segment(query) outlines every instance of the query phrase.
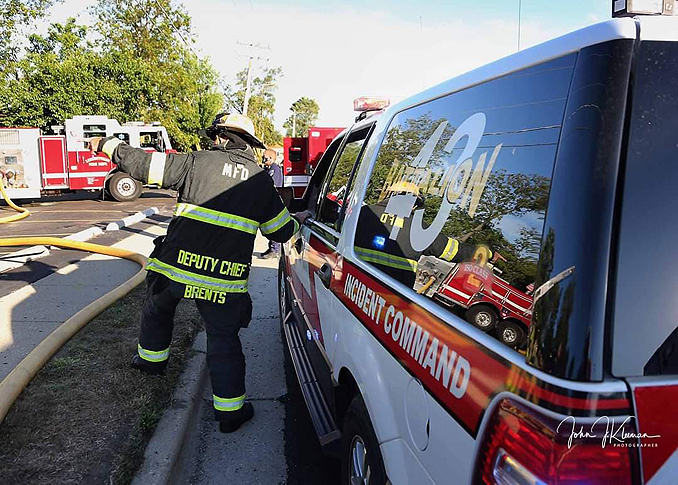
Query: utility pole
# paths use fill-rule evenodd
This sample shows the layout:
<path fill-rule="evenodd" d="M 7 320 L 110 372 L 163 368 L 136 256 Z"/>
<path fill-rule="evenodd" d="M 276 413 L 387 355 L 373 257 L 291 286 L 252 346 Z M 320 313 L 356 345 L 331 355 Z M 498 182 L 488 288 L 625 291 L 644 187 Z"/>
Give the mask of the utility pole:
<path fill-rule="evenodd" d="M 261 46 L 260 44 L 237 42 L 238 45 L 245 47 L 250 51 L 246 55 L 248 58 L 248 62 L 246 84 L 246 88 L 242 111 L 243 115 L 247 116 L 249 102 L 251 95 L 252 73 L 252 60 L 267 61 L 270 59 L 257 56 L 254 55 L 254 50 L 257 49 L 270 51 L 270 46 Z"/>
<path fill-rule="evenodd" d="M 519 0 L 518 21 L 518 51 L 520 50 L 521 36 L 521 22 L 522 4 L 522 0 Z"/>
<path fill-rule="evenodd" d="M 293 123 L 292 132 L 292 136 L 293 138 L 296 137 L 296 111 L 292 110 Z"/>

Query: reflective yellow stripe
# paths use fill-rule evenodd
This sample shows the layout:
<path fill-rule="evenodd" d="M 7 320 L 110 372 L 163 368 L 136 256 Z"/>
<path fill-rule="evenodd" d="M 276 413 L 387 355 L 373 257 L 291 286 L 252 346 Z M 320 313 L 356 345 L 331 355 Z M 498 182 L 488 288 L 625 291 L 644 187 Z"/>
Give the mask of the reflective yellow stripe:
<path fill-rule="evenodd" d="M 151 159 L 149 167 L 148 180 L 148 184 L 162 186 L 163 176 L 165 166 L 166 158 L 166 154 L 157 152 L 151 153 Z"/>
<path fill-rule="evenodd" d="M 294 234 L 296 234 L 299 230 L 301 226 L 300 225 L 296 218 L 292 217 L 292 219 L 294 223 L 295 228 L 294 229 Z"/>
<path fill-rule="evenodd" d="M 440 257 L 441 258 L 451 262 L 458 252 L 459 248 L 459 244 L 458 240 L 452 238 L 448 238 L 448 241 L 446 246 Z"/>
<path fill-rule="evenodd" d="M 178 203 L 174 215 L 191 219 L 210 224 L 237 230 L 255 235 L 260 225 L 254 220 L 228 213 L 218 211 L 187 203 Z"/>
<path fill-rule="evenodd" d="M 235 411 L 241 408 L 244 404 L 246 395 L 244 394 L 241 396 L 234 398 L 221 398 L 213 394 L 213 404 L 215 409 L 219 411 Z"/>
<path fill-rule="evenodd" d="M 101 149 L 101 151 L 105 153 L 109 158 L 112 158 L 112 155 L 115 149 L 119 145 L 123 142 L 122 140 L 115 138 L 113 138 L 106 142 Z"/>
<path fill-rule="evenodd" d="M 170 348 L 160 351 L 153 351 L 142 348 L 140 344 L 138 344 L 138 355 L 143 359 L 150 362 L 162 362 L 168 359 L 169 355 Z"/>
<path fill-rule="evenodd" d="M 244 293 L 248 291 L 247 280 L 228 280 L 206 276 L 180 269 L 152 257 L 148 262 L 146 269 L 160 273 L 172 280 L 179 283 L 210 289 L 215 291 L 229 293 Z"/>
<path fill-rule="evenodd" d="M 383 252 L 370 249 L 362 248 L 356 246 L 354 249 L 361 258 L 366 261 L 379 264 L 397 269 L 415 272 L 417 267 L 417 261 Z"/>
<path fill-rule="evenodd" d="M 262 224 L 261 225 L 261 230 L 263 234 L 270 234 L 276 231 L 282 227 L 292 219 L 286 207 L 274 218 Z"/>

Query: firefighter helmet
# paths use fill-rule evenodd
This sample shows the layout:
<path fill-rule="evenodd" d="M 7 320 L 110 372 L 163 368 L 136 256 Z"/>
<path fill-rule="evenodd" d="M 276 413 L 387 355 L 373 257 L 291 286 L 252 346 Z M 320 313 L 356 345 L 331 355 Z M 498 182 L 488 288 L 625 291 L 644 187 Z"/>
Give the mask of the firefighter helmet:
<path fill-rule="evenodd" d="M 255 132 L 254 125 L 251 119 L 239 113 L 233 113 L 223 112 L 218 114 L 213 122 L 211 127 L 206 130 L 206 134 L 213 140 L 222 130 L 226 130 L 234 132 L 242 136 L 247 143 L 256 148 L 266 148 L 264 144 L 256 137 Z"/>

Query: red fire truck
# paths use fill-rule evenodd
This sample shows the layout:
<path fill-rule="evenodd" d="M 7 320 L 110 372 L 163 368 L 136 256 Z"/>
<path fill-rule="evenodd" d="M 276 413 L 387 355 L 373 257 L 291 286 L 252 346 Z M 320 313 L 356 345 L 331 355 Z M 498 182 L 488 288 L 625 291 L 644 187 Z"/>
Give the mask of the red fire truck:
<path fill-rule="evenodd" d="M 116 171 L 115 165 L 102 153 L 94 153 L 88 147 L 88 140 L 94 137 L 115 136 L 133 146 L 144 148 L 148 151 L 172 152 L 166 129 L 158 123 L 147 124 L 136 122 L 122 124 L 105 116 L 76 116 L 66 120 L 64 126 L 52 126 L 53 134 L 43 134 L 39 128 L 0 128 L 0 170 L 4 175 L 8 196 L 13 199 L 36 199 L 44 195 L 68 191 L 83 190 L 97 191 L 105 188 L 118 201 L 134 200 L 141 194 L 142 184 L 123 172 Z"/>
<path fill-rule="evenodd" d="M 346 128 L 328 127 L 310 127 L 307 137 L 284 137 L 283 171 L 283 187 L 291 187 L 295 198 L 301 197 L 320 158 L 333 139 Z"/>
<path fill-rule="evenodd" d="M 452 307 L 458 307 L 465 310 L 464 316 L 467 321 L 483 331 L 489 332 L 496 329 L 496 336 L 504 343 L 512 347 L 520 347 L 525 341 L 532 317 L 533 295 L 534 287 L 531 283 L 524 292 L 517 289 L 499 276 L 501 270 L 491 265 L 481 266 L 472 262 L 452 263 L 430 256 L 421 256 L 417 266 L 417 276 L 414 289 L 420 293 Z"/>

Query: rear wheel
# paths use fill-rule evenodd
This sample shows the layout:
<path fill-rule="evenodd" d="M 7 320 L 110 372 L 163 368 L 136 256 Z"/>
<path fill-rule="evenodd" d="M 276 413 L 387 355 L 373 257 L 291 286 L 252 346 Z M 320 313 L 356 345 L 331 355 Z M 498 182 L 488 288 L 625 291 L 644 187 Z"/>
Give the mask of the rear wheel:
<path fill-rule="evenodd" d="M 477 328 L 485 332 L 488 332 L 494 328 L 498 319 L 496 312 L 490 307 L 482 304 L 480 305 L 476 305 L 467 310 L 465 317 L 466 320 Z"/>
<path fill-rule="evenodd" d="M 342 485 L 384 485 L 386 481 L 386 473 L 377 439 L 375 434 L 365 405 L 362 397 L 358 394 L 352 400 L 347 410 L 344 421 L 342 439 Z"/>
<path fill-rule="evenodd" d="M 114 199 L 121 202 L 136 200 L 140 195 L 143 188 L 142 184 L 129 175 L 123 172 L 115 172 L 110 178 L 107 183 L 108 190 Z"/>
<path fill-rule="evenodd" d="M 497 338 L 509 347 L 517 348 L 521 346 L 525 337 L 525 331 L 521 325 L 516 322 L 506 320 L 499 323 L 496 330 Z"/>

